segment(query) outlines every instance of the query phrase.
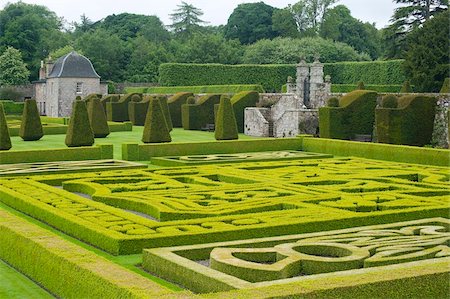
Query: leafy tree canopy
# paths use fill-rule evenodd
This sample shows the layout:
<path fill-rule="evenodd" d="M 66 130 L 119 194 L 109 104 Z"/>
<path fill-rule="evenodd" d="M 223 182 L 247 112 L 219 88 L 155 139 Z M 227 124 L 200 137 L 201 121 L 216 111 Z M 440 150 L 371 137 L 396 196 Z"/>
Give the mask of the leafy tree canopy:
<path fill-rule="evenodd" d="M 176 35 L 182 38 L 188 38 L 194 33 L 200 31 L 201 24 L 207 23 L 199 18 L 204 14 L 201 10 L 183 1 L 182 1 L 181 5 L 178 5 L 176 10 L 169 16 L 173 22 L 170 27 Z"/>
<path fill-rule="evenodd" d="M 28 83 L 28 80 L 30 73 L 26 67 L 26 64 L 23 62 L 20 51 L 12 47 L 8 47 L 3 53 L 0 57 L 0 85 L 20 85 Z"/>

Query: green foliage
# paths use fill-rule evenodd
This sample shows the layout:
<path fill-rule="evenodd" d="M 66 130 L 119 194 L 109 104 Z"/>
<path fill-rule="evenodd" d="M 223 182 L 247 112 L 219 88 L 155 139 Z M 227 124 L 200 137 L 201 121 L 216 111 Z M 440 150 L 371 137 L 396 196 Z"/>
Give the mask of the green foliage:
<path fill-rule="evenodd" d="M 366 89 L 363 81 L 359 81 L 357 85 L 357 88 L 355 89 L 360 90 L 364 90 Z"/>
<path fill-rule="evenodd" d="M 406 55 L 405 68 L 407 74 L 411 81 L 419 92 L 438 92 L 444 79 L 450 77 L 450 64 L 449 66 L 450 56 L 449 49 L 450 21 L 448 11 L 437 15 L 428 21 L 420 28 L 411 33 L 408 40 L 409 49 Z"/>
<path fill-rule="evenodd" d="M 331 5 L 338 1 L 336 0 L 301 0 L 289 7 L 292 12 L 298 28 L 303 36 L 313 36 L 318 34 L 320 30 L 320 25 L 323 23 L 325 14 Z"/>
<path fill-rule="evenodd" d="M 180 5 L 177 5 L 177 9 L 170 15 L 170 17 L 173 23 L 170 26 L 174 33 L 180 37 L 184 39 L 190 37 L 193 33 L 198 32 L 201 24 L 206 23 L 199 18 L 204 14 L 201 10 L 197 8 L 192 5 L 182 1 Z"/>
<path fill-rule="evenodd" d="M 221 96 L 220 101 L 219 107 L 216 118 L 215 123 L 215 136 L 216 140 L 233 140 L 238 139 L 238 131 L 235 117 L 233 108 L 229 97 L 225 96 Z"/>
<path fill-rule="evenodd" d="M 259 93 L 256 91 L 244 91 L 235 94 L 231 99 L 231 104 L 232 104 L 237 125 L 238 132 L 244 133 L 244 111 L 246 107 L 255 107 L 259 100 Z"/>
<path fill-rule="evenodd" d="M 8 127 L 6 117 L 4 111 L 3 105 L 4 104 L 0 103 L 0 151 L 7 150 L 9 150 L 12 146 Z"/>
<path fill-rule="evenodd" d="M 199 130 L 205 127 L 209 124 L 215 124 L 214 113 L 214 105 L 220 103 L 220 94 L 209 94 L 202 97 L 198 100 L 196 104 L 186 104 L 182 105 L 182 125 L 185 130 Z"/>
<path fill-rule="evenodd" d="M 387 95 L 383 97 L 382 100 L 381 106 L 384 108 L 397 108 L 398 106 L 398 98 L 394 95 Z"/>
<path fill-rule="evenodd" d="M 87 104 L 88 113 L 89 117 L 89 121 L 95 138 L 104 138 L 108 136 L 110 132 L 109 127 L 107 121 L 106 115 L 99 98 L 94 96 Z"/>
<path fill-rule="evenodd" d="M 92 146 L 94 143 L 94 134 L 91 127 L 88 113 L 85 101 L 79 101 L 75 100 L 73 106 L 72 113 L 67 131 L 65 140 L 65 144 L 69 147 Z"/>
<path fill-rule="evenodd" d="M 400 89 L 400 93 L 410 93 L 412 92 L 412 88 L 410 84 L 410 82 L 411 81 L 407 80 L 403 83 L 401 90 Z"/>
<path fill-rule="evenodd" d="M 158 97 L 150 100 L 148 110 L 146 117 L 142 140 L 145 143 L 158 143 L 171 142 L 171 138 L 169 129 L 164 114 L 161 101 Z"/>
<path fill-rule="evenodd" d="M 395 84 L 391 85 L 383 85 L 365 84 L 366 89 L 376 91 L 380 93 L 397 93 L 402 87 L 402 85 Z M 334 84 L 334 82 L 331 86 L 331 92 L 334 93 L 345 93 L 353 91 L 357 89 L 357 84 Z"/>
<path fill-rule="evenodd" d="M 160 96 L 158 97 L 161 104 L 161 109 L 162 107 L 163 112 L 167 127 L 170 133 L 173 129 L 173 125 L 169 108 L 168 101 L 167 97 L 163 96 Z"/>
<path fill-rule="evenodd" d="M 440 93 L 450 93 L 450 78 L 445 78 L 445 79 L 442 86 L 440 90 Z"/>
<path fill-rule="evenodd" d="M 339 99 L 335 97 L 334 97 L 327 99 L 327 107 L 339 107 Z"/>
<path fill-rule="evenodd" d="M 129 115 L 130 120 L 133 125 L 136 126 L 144 126 L 149 105 L 149 102 L 154 98 L 149 96 L 144 96 L 141 101 L 130 101 L 128 105 Z"/>
<path fill-rule="evenodd" d="M 22 115 L 24 108 L 24 103 L 22 102 L 16 103 L 18 102 L 10 101 L 0 101 L 3 105 L 4 111 L 6 115 Z M 1 92 L 0 90 L 0 94 L 1 96 Z"/>
<path fill-rule="evenodd" d="M 186 101 L 185 104 L 195 104 L 196 102 L 196 100 L 194 96 L 189 96 Z"/>
<path fill-rule="evenodd" d="M 228 22 L 225 28 L 225 37 L 228 39 L 238 39 L 243 44 L 250 44 L 262 39 L 270 39 L 275 37 L 276 35 L 272 27 L 272 16 L 274 12 L 275 8 L 262 2 L 257 3 L 244 3 L 237 6 L 229 17 Z"/>
<path fill-rule="evenodd" d="M 182 127 L 182 115 L 181 110 L 182 105 L 187 103 L 189 104 L 193 104 L 188 102 L 188 99 L 193 98 L 194 98 L 194 102 L 195 104 L 195 98 L 193 97 L 193 93 L 189 92 L 179 92 L 174 95 L 168 99 L 168 105 L 170 113 L 172 125 L 173 127 L 178 128 Z"/>
<path fill-rule="evenodd" d="M 0 85 L 22 85 L 28 83 L 28 78 L 30 74 L 25 64 L 22 59 L 20 51 L 12 47 L 8 47 L 0 56 Z"/>
<path fill-rule="evenodd" d="M 408 95 L 398 99 L 398 104 L 397 108 L 376 108 L 376 122 L 378 143 L 384 143 L 419 146 L 423 146 L 430 143 L 433 131 L 436 105 L 437 99 L 420 95 Z"/>
<path fill-rule="evenodd" d="M 272 17 L 272 28 L 276 35 L 282 37 L 287 37 L 296 38 L 300 36 L 294 17 L 288 7 L 283 9 L 277 9 L 273 12 Z"/>
<path fill-rule="evenodd" d="M 108 94 L 110 95 L 103 96 L 100 100 L 101 103 L 106 114 L 107 109 L 106 107 L 108 102 L 118 102 L 120 98 L 120 95 L 118 94 Z"/>
<path fill-rule="evenodd" d="M 38 140 L 42 138 L 44 134 L 36 101 L 37 100 L 27 99 L 25 102 L 19 136 L 25 141 L 34 141 Z"/>
<path fill-rule="evenodd" d="M 320 136 L 321 138 L 344 139 L 350 139 L 354 138 L 356 134 L 372 135 L 373 128 L 375 117 L 375 109 L 377 102 L 377 93 L 373 91 L 361 90 L 357 90 L 347 94 L 339 100 L 339 107 L 325 107 L 319 108 L 319 122 Z"/>
<path fill-rule="evenodd" d="M 135 93 L 131 93 L 120 97 L 118 101 L 114 101 L 106 102 L 106 113 L 108 121 L 121 122 L 128 121 L 130 120 L 129 113 L 128 104 L 132 101 L 138 102 L 142 100 L 142 94 Z"/>
<path fill-rule="evenodd" d="M 338 5 L 328 10 L 325 15 L 323 23 L 321 25 L 320 36 L 324 38 L 345 43 L 351 46 L 360 53 L 368 53 L 372 59 L 376 59 L 380 54 L 380 37 L 377 29 L 371 23 L 364 23 L 353 17 L 349 9 L 343 5 Z"/>
<path fill-rule="evenodd" d="M 49 56 L 54 61 L 55 61 L 61 57 L 62 57 L 74 51 L 76 51 L 74 47 L 70 45 L 65 45 L 67 46 L 62 47 L 51 52 Z M 78 54 L 82 55 L 84 54 L 80 51 L 78 51 Z"/>
<path fill-rule="evenodd" d="M 126 93 L 131 93 L 135 92 L 151 94 L 173 94 L 182 92 L 186 92 L 198 94 L 211 93 L 238 93 L 244 91 L 256 91 L 261 93 L 265 92 L 262 86 L 258 84 L 252 85 L 217 85 L 195 86 L 182 86 L 160 87 L 129 87 L 125 88 Z"/>
<path fill-rule="evenodd" d="M 236 65 L 204 64 L 171 64 L 162 64 L 160 67 L 160 83 L 164 86 L 189 86 L 223 84 L 261 84 L 266 92 L 280 91 L 282 85 L 284 85 L 288 76 L 295 77 L 296 71 L 295 65 Z M 368 84 L 402 84 L 406 77 L 402 68 L 403 60 L 396 60 L 394 61 L 358 62 L 346 62 L 325 64 L 324 69 L 325 74 L 331 75 L 333 83 L 340 84 L 344 83 L 349 84 L 362 80 Z"/>
<path fill-rule="evenodd" d="M 301 56 L 306 58 L 309 61 L 313 61 L 316 54 L 319 54 L 321 61 L 326 63 L 346 61 L 352 61 L 371 60 L 367 55 L 361 55 L 348 45 L 340 42 L 335 42 L 318 37 L 307 37 L 302 39 L 284 38 L 276 38 L 272 40 L 265 39 L 261 40 L 250 46 L 246 47 L 243 59 L 243 63 L 248 64 L 297 64 Z"/>

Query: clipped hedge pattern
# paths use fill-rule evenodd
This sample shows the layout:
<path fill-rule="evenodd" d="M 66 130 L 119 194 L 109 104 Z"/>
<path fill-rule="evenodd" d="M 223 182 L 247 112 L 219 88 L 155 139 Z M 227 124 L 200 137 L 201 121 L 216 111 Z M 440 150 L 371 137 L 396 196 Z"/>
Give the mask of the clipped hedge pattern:
<path fill-rule="evenodd" d="M 145 123 L 142 140 L 145 143 L 158 143 L 171 142 L 170 132 L 168 127 L 168 123 L 164 114 L 163 108 L 162 106 L 163 104 L 160 98 L 154 98 L 149 102 L 148 111 L 146 117 Z"/>
<path fill-rule="evenodd" d="M 296 65 L 232 65 L 210 64 L 191 64 L 167 63 L 160 66 L 159 73 L 160 83 L 165 86 L 188 86 L 205 85 L 228 84 L 261 84 L 266 92 L 281 91 L 282 85 L 286 83 L 288 76 L 296 77 Z M 367 84 L 375 84 L 379 85 L 388 84 L 394 84 L 401 85 L 406 79 L 402 66 L 404 60 L 392 60 L 390 61 L 360 62 L 351 62 L 329 63 L 324 64 L 324 73 L 331 76 L 333 83 L 340 84 L 353 84 L 359 81 L 363 81 Z"/>
<path fill-rule="evenodd" d="M 232 104 L 237 124 L 238 132 L 243 133 L 244 131 L 244 112 L 245 108 L 250 107 L 255 107 L 259 100 L 259 93 L 255 91 L 251 91 L 249 92 L 241 92 L 234 95 L 231 99 L 231 104 Z"/>
<path fill-rule="evenodd" d="M 19 136 L 25 141 L 35 141 L 41 139 L 44 135 L 43 129 L 40 118 L 39 112 L 37 106 L 36 100 L 26 99 L 20 128 Z"/>
<path fill-rule="evenodd" d="M 233 140 L 238 139 L 238 131 L 235 117 L 233 108 L 229 97 L 225 96 L 221 96 L 220 103 L 219 105 L 215 123 L 215 140 Z"/>
<path fill-rule="evenodd" d="M 246 91 L 254 91 L 262 93 L 266 92 L 261 85 L 256 84 L 254 85 L 217 85 L 195 86 L 182 86 L 160 87 L 129 87 L 125 88 L 125 93 L 131 93 L 135 92 L 151 94 L 173 94 L 183 92 L 188 92 L 197 94 L 212 93 L 236 93 Z"/>
<path fill-rule="evenodd" d="M 121 96 L 118 101 L 112 101 L 106 102 L 106 112 L 108 121 L 120 122 L 129 121 L 130 119 L 128 112 L 128 105 L 131 101 L 138 102 L 142 101 L 142 94 L 133 93 Z M 112 97 L 111 99 L 113 100 L 116 98 Z"/>
<path fill-rule="evenodd" d="M 149 104 L 153 97 L 148 96 L 144 96 L 142 100 L 138 102 L 132 101 L 128 104 L 129 113 L 129 117 L 132 124 L 136 126 L 144 126 L 147 113 Z"/>
<path fill-rule="evenodd" d="M 3 105 L 0 102 L 0 151 L 7 150 L 9 150 L 12 146 L 8 127 L 6 117 L 4 111 Z"/>
<path fill-rule="evenodd" d="M 320 137 L 324 138 L 343 139 L 350 139 L 354 138 L 356 134 L 372 135 L 375 118 L 375 108 L 377 104 L 377 93 L 373 91 L 359 90 L 347 94 L 339 100 L 339 107 L 323 107 L 319 108 L 319 125 Z"/>
<path fill-rule="evenodd" d="M 432 137 L 434 124 L 436 105 L 437 99 L 435 98 L 418 95 L 409 95 L 398 99 L 397 107 L 391 108 L 376 108 L 376 125 L 378 142 L 383 143 L 397 144 L 404 145 L 423 146 L 430 143 Z"/>
<path fill-rule="evenodd" d="M 194 96 L 193 93 L 187 92 L 179 92 L 181 93 L 177 93 L 168 99 L 168 104 L 172 123 L 173 127 L 177 128 L 181 128 L 182 126 L 182 108 L 181 108 L 183 104 L 188 104 L 187 99 Z"/>
<path fill-rule="evenodd" d="M 110 130 L 107 121 L 106 115 L 101 103 L 99 97 L 92 97 L 88 102 L 87 106 L 90 124 L 95 138 L 105 138 L 110 134 Z"/>
<path fill-rule="evenodd" d="M 73 106 L 72 113 L 67 131 L 65 140 L 65 144 L 70 147 L 90 146 L 94 144 L 94 134 L 91 127 L 88 113 L 85 101 L 75 100 Z"/>
<path fill-rule="evenodd" d="M 209 94 L 202 97 L 198 100 L 196 104 L 182 104 L 182 125 L 185 130 L 199 130 L 205 127 L 209 124 L 215 124 L 214 109 L 214 105 L 219 103 L 221 95 L 219 94 Z"/>

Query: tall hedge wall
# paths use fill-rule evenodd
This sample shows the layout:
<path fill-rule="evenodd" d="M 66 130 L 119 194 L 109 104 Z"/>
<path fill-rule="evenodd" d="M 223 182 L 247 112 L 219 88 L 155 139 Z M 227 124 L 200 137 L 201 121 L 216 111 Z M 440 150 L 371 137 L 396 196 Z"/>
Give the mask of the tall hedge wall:
<path fill-rule="evenodd" d="M 208 85 L 239 84 L 261 84 L 266 92 L 281 91 L 282 84 L 285 84 L 288 76 L 296 77 L 296 69 L 295 65 L 234 65 L 210 64 L 190 64 L 168 63 L 161 65 L 159 70 L 160 84 L 164 86 L 185 86 Z M 390 61 L 360 62 L 345 62 L 325 64 L 324 69 L 325 74 L 332 76 L 332 82 L 338 84 L 353 84 L 359 81 L 362 81 L 367 84 L 402 84 L 406 79 L 402 66 L 403 60 L 392 60 Z"/>

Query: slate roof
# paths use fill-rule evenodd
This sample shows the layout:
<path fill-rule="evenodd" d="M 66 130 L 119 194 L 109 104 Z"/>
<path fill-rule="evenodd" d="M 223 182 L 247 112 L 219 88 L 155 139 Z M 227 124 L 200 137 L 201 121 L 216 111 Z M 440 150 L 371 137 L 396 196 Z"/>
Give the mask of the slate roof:
<path fill-rule="evenodd" d="M 101 78 L 96 72 L 90 60 L 74 51 L 60 58 L 56 61 L 52 70 L 48 77 L 49 78 Z"/>

